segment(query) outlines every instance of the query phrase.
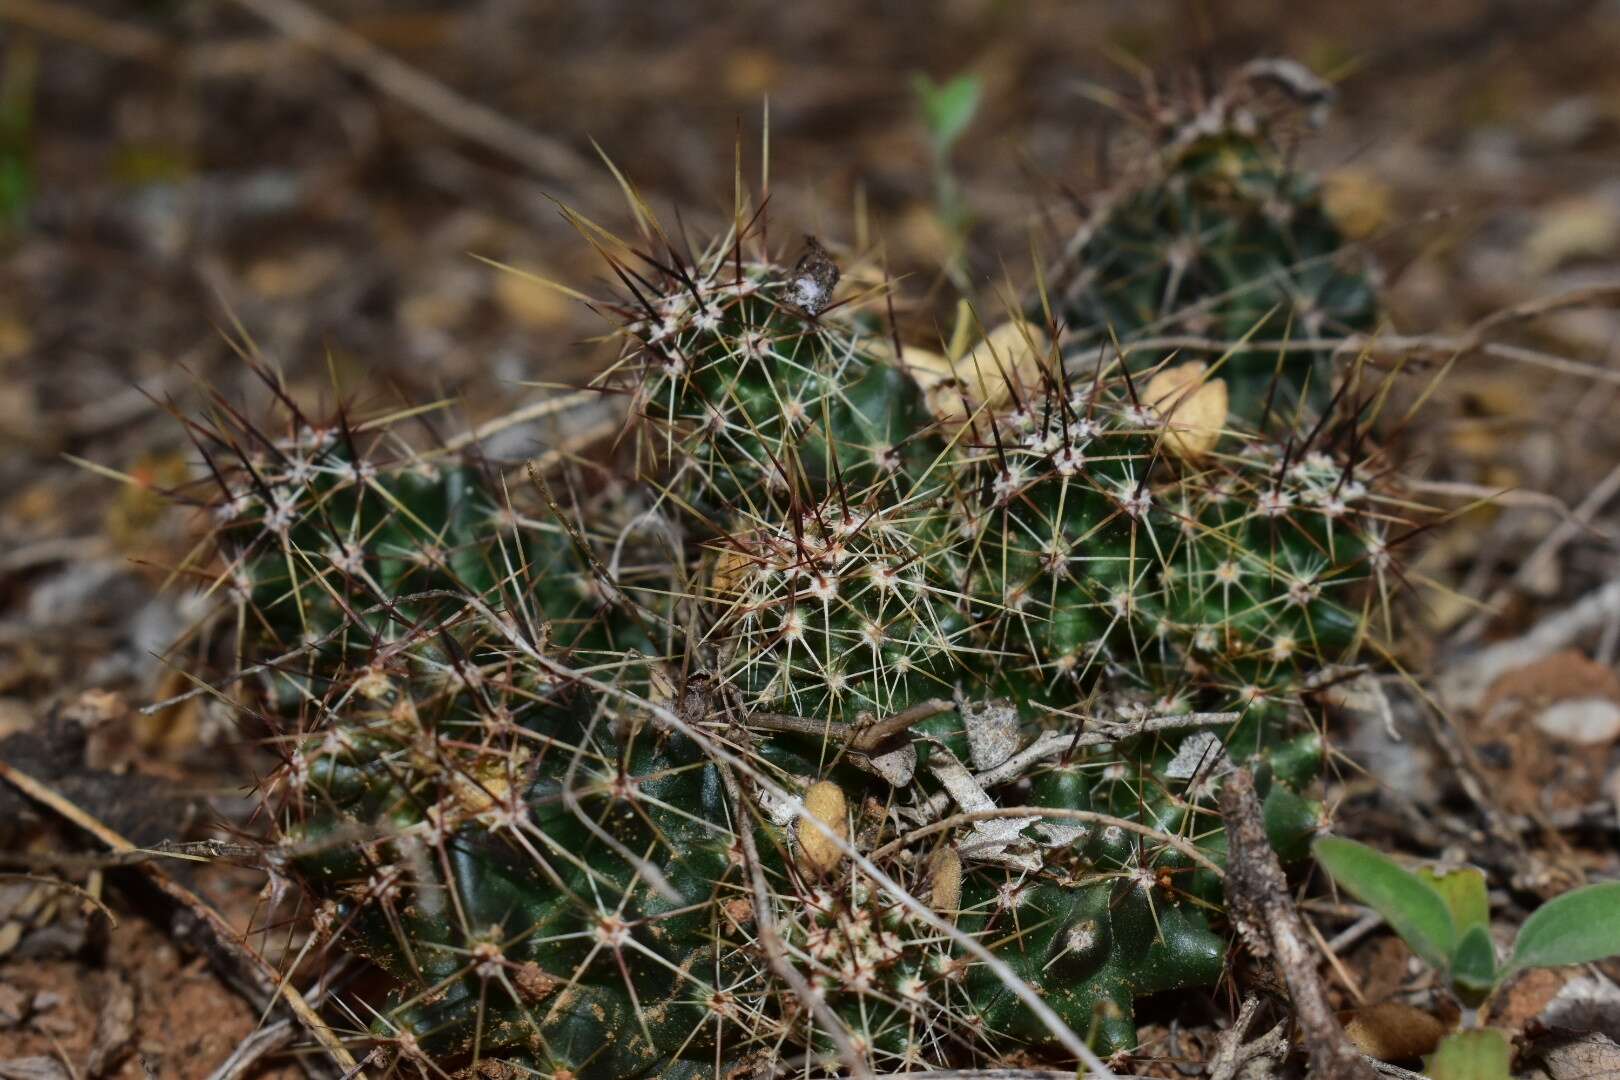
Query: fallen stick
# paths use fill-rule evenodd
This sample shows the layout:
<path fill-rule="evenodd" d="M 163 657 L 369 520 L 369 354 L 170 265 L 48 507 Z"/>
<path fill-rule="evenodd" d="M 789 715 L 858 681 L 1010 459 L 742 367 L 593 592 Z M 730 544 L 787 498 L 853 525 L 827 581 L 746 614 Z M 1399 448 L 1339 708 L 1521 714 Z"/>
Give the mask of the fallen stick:
<path fill-rule="evenodd" d="M 298 0 L 235 0 L 276 28 L 279 32 L 362 76 L 384 93 L 418 111 L 450 131 L 530 169 L 540 177 L 577 186 L 597 173 L 588 160 L 565 144 L 531 130 L 487 106 L 470 99 L 380 49 L 365 38 Z"/>
<path fill-rule="evenodd" d="M 1316 970 L 1315 954 L 1300 916 L 1293 903 L 1285 876 L 1267 837 L 1262 810 L 1249 771 L 1240 768 L 1227 779 L 1219 798 L 1230 850 L 1225 888 L 1232 921 L 1251 953 L 1259 958 L 1273 958 L 1283 973 L 1308 1050 L 1312 1080 L 1375 1080 L 1376 1074 L 1346 1038 Z"/>

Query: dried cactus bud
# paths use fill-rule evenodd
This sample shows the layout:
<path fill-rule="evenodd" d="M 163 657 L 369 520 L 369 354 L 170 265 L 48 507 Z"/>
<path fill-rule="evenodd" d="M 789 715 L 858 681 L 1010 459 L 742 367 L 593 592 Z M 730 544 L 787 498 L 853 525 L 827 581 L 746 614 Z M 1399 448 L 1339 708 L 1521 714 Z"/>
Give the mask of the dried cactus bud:
<path fill-rule="evenodd" d="M 1183 460 L 1193 460 L 1209 452 L 1220 439 L 1228 414 L 1228 392 L 1225 379 L 1206 379 L 1207 364 L 1193 361 L 1162 370 L 1149 380 L 1142 396 L 1143 403 L 1158 412 L 1166 421 L 1164 446 Z"/>
<path fill-rule="evenodd" d="M 823 825 L 841 840 L 848 840 L 847 801 L 842 788 L 835 782 L 824 780 L 811 785 L 804 795 L 804 808 L 807 815 Z M 817 873 L 827 873 L 838 866 L 844 856 L 841 848 L 820 829 L 802 817 L 795 826 L 802 862 Z"/>
<path fill-rule="evenodd" d="M 832 303 L 833 295 L 840 278 L 840 270 L 830 253 L 812 236 L 807 236 L 805 250 L 794 268 L 791 281 L 791 295 L 794 301 L 804 312 L 812 317 L 818 315 Z"/>

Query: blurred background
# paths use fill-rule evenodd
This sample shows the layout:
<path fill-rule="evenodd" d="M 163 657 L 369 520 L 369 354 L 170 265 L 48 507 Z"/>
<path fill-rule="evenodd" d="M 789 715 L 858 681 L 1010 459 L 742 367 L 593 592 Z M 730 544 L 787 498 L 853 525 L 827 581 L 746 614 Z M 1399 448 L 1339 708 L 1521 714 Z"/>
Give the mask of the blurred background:
<path fill-rule="evenodd" d="M 588 309 L 477 260 L 477 255 L 598 293 L 605 267 L 556 204 L 559 200 L 620 231 L 632 224 L 602 150 L 663 217 L 699 238 L 730 221 L 734 165 L 758 188 L 768 100 L 771 237 L 789 259 L 807 232 L 841 247 L 879 249 L 916 296 L 943 295 L 941 272 L 966 237 L 957 282 L 987 295 L 1005 278 L 1028 283 L 1032 247 L 1060 242 L 1078 203 L 1105 184 L 1134 135 L 1128 102 L 1194 93 L 1252 57 L 1292 56 L 1335 84 L 1339 98 L 1300 155 L 1323 175 L 1342 227 L 1378 254 L 1395 332 L 1455 336 L 1496 311 L 1620 279 L 1620 7 L 1614 0 L 1362 0 L 1358 3 L 943 0 L 789 3 L 581 0 L 0 0 L 0 739 L 64 713 L 85 718 L 94 766 L 111 775 L 169 777 L 185 804 L 108 803 L 130 832 L 169 836 L 247 805 L 222 760 L 252 765 L 226 715 L 201 699 L 149 716 L 132 707 L 190 685 L 158 657 L 189 623 L 186 593 L 161 586 L 194 537 L 157 494 L 195 474 L 182 429 L 166 411 L 200 408 L 207 383 L 232 400 L 262 396 L 230 339 L 250 339 L 305 402 L 395 404 L 457 399 L 443 430 L 484 421 L 540 393 L 528 383 L 581 383 L 604 359 L 591 339 L 606 328 Z M 1466 356 L 1433 392 L 1405 450 L 1433 505 L 1460 510 L 1488 491 L 1513 493 L 1441 530 L 1411 570 L 1432 642 L 1490 636 L 1614 576 L 1620 421 L 1615 310 L 1576 306 L 1503 328 L 1499 338 L 1573 364 L 1563 369 Z M 141 959 L 124 968 L 83 966 L 85 919 L 63 930 L 27 890 L 9 885 L 0 902 L 0 965 L 45 958 L 61 999 L 55 1039 L 79 1052 L 98 1036 L 91 1017 L 141 979 L 169 991 L 141 994 L 143 1031 L 180 1075 L 204 1075 L 254 1023 L 249 1011 L 159 935 L 101 944 Z M 933 144 L 922 97 L 964 75 L 976 80 L 977 99 L 949 152 Z M 37 1027 L 7 1028 L 7 988 L 17 969 L 0 966 L 0 1049 L 49 1046 Z M 214 898 L 245 919 L 263 878 L 225 876 Z M 1562 527 L 1555 558 L 1523 558 Z M 1475 617 L 1484 598 L 1501 602 L 1493 621 Z"/>

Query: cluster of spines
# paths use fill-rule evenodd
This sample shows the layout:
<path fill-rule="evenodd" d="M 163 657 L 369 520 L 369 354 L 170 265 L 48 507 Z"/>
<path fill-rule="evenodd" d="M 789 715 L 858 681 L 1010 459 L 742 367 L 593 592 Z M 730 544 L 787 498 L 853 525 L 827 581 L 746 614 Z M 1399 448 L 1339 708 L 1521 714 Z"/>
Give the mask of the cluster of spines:
<path fill-rule="evenodd" d="M 677 512 L 698 516 L 739 507 L 772 522 L 787 508 L 835 486 L 857 502 L 872 494 L 889 500 L 912 493 L 908 477 L 925 470 L 939 450 L 919 388 L 892 365 L 872 362 L 872 336 L 834 310 L 824 319 L 805 313 L 801 286 L 768 264 L 730 259 L 722 248 L 678 275 L 676 287 L 654 298 L 637 295 L 656 316 L 630 322 L 624 332 L 634 344 L 622 365 L 605 373 L 604 386 L 628 373 L 633 389 L 631 409 L 645 421 L 639 444 L 644 473 L 662 487 Z M 625 304 L 624 315 L 634 317 L 638 309 Z"/>

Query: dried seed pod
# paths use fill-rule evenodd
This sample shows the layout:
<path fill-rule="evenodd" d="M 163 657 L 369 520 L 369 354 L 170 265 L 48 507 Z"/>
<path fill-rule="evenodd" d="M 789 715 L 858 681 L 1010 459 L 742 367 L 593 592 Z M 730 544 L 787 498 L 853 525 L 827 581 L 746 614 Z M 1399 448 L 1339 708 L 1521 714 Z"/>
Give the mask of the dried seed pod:
<path fill-rule="evenodd" d="M 1142 395 L 1143 404 L 1156 410 L 1166 421 L 1164 446 L 1183 460 L 1193 460 L 1209 452 L 1220 439 L 1228 415 L 1228 392 L 1225 379 L 1206 379 L 1207 364 L 1193 361 L 1160 371 L 1149 380 Z"/>
<path fill-rule="evenodd" d="M 804 807 L 807 815 L 823 825 L 841 840 L 848 840 L 847 803 L 843 790 L 835 782 L 824 780 L 809 786 L 804 797 Z M 801 817 L 795 826 L 802 862 L 817 873 L 826 873 L 838 866 L 843 857 L 843 851 L 819 828 Z"/>
<path fill-rule="evenodd" d="M 960 909 L 962 886 L 962 860 L 954 847 L 944 847 L 935 852 L 930 861 L 931 890 L 929 896 L 930 905 L 936 913 L 953 919 Z"/>

